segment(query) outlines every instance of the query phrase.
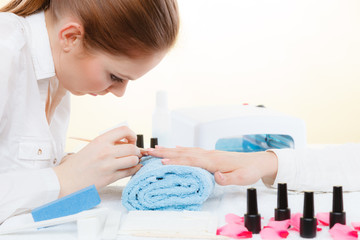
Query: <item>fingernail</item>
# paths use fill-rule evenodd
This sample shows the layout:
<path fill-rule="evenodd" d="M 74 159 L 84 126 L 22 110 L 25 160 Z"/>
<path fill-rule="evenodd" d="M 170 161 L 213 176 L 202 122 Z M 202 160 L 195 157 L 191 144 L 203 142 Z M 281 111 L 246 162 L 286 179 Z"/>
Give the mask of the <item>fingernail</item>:
<path fill-rule="evenodd" d="M 164 164 L 166 164 L 171 160 L 169 159 L 163 159 L 160 161 Z"/>
<path fill-rule="evenodd" d="M 225 179 L 224 175 L 220 172 L 218 172 L 218 174 L 219 178 L 223 181 Z"/>
<path fill-rule="evenodd" d="M 146 149 L 147 152 L 151 152 L 155 150 L 154 148 L 150 148 Z"/>

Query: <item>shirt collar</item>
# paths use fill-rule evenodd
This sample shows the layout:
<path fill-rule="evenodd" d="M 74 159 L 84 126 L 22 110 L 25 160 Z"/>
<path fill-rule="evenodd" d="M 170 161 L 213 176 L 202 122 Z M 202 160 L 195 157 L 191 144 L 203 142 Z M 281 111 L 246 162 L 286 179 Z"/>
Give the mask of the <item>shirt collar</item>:
<path fill-rule="evenodd" d="M 55 76 L 55 69 L 51 50 L 50 43 L 45 20 L 45 15 L 43 11 L 39 12 L 40 13 L 33 14 L 25 18 L 29 26 L 30 38 L 30 50 L 36 76 L 37 80 L 53 77 Z"/>

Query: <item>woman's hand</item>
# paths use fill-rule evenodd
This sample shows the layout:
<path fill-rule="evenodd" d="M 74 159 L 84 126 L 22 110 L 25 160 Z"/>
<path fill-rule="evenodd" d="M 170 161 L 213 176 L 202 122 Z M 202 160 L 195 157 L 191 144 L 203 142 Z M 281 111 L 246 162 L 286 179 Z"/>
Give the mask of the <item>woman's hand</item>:
<path fill-rule="evenodd" d="M 118 180 L 119 179 L 132 175 L 140 169 L 139 158 L 141 155 L 139 148 L 135 147 L 136 138 L 136 134 L 127 127 L 123 126 L 109 131 L 96 138 L 77 153 L 67 156 L 67 159 L 58 166 L 54 168 L 60 183 L 61 189 L 59 197 L 65 196 L 81 189 L 94 184 L 98 189 Z"/>
<path fill-rule="evenodd" d="M 154 149 L 148 149 L 146 153 L 147 154 L 152 156 L 164 158 L 162 161 L 164 165 L 186 165 L 203 168 L 214 174 L 216 182 L 221 185 L 248 185 L 257 182 L 260 178 L 267 184 L 271 184 L 274 182 L 277 172 L 277 157 L 274 153 L 270 152 L 241 153 L 237 152 L 229 152 L 213 150 L 206 150 L 199 148 L 187 148 L 185 147 L 169 148 L 158 147 Z"/>

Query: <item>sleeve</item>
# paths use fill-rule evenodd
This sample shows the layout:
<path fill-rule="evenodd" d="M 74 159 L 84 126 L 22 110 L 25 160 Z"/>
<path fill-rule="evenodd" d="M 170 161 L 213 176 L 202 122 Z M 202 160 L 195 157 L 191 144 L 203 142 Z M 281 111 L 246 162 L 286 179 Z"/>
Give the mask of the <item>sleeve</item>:
<path fill-rule="evenodd" d="M 13 74 L 21 69 L 18 65 L 17 62 L 21 49 L 25 43 L 24 35 L 23 34 L 18 20 L 14 16 L 14 14 L 6 13 L 1 13 L 0 16 L 0 87 L 0 120 L 1 120 L 6 106 L 9 92 L 11 91 L 9 82 Z"/>
<path fill-rule="evenodd" d="M 344 191 L 360 191 L 360 144 L 350 143 L 349 144 L 337 145 L 330 145 L 322 147 L 311 147 L 304 149 L 287 149 L 269 150 L 276 154 L 278 158 L 278 173 L 273 185 L 270 187 L 276 187 L 278 183 L 287 183 L 288 189 L 302 191 L 318 191 L 331 192 L 334 185 L 335 186 L 343 186 Z"/>
<path fill-rule="evenodd" d="M 9 81 L 12 68 L 13 64 L 14 66 L 13 59 L 13 55 L 11 52 L 11 50 L 4 47 L 0 45 L 0 96 L 0 119 L 1 121 L 6 106 L 7 104 L 8 94 L 10 90 L 9 87 Z"/>
<path fill-rule="evenodd" d="M 1 164 L 5 163 L 0 158 L 0 224 L 9 217 L 39 206 L 57 199 L 60 191 L 60 185 L 56 175 L 52 168 L 15 170 L 10 172 L 5 172 L 1 171 Z M 18 29 L 17 25 L 5 21 L 4 15 L 1 15 L 0 32 L 0 121 L 7 121 L 6 117 L 6 112 L 12 109 L 8 110 L 10 95 L 12 91 L 13 84 L 16 79 L 15 75 L 17 71 L 21 71 L 21 67 L 20 60 L 22 56 L 22 48 L 24 41 L 24 37 Z M 0 145 L 1 141 L 2 126 L 0 123 Z"/>

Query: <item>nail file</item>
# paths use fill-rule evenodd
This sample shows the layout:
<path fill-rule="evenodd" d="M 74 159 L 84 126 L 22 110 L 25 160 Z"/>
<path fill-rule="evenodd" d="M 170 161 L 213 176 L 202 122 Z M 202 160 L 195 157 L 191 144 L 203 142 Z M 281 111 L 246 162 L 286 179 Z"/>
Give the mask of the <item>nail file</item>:
<path fill-rule="evenodd" d="M 66 216 L 76 214 L 85 210 L 90 209 L 98 205 L 101 201 L 99 194 L 94 185 L 92 185 L 66 196 L 44 205 L 37 208 L 33 209 L 31 213 L 33 218 L 35 222 L 47 220 Z"/>

